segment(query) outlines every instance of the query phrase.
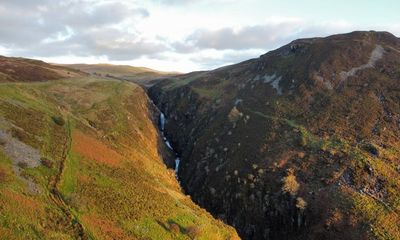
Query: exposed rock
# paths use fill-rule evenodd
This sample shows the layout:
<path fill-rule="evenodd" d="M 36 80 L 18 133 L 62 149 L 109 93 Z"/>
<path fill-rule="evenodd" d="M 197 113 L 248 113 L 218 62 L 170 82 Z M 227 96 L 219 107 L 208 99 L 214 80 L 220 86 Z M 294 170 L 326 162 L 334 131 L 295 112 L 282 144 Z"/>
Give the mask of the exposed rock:
<path fill-rule="evenodd" d="M 9 135 L 2 130 L 0 128 L 0 139 L 2 139 L 4 151 L 9 157 L 13 162 L 15 166 L 21 163 L 25 164 L 27 167 L 32 168 L 36 167 L 40 165 L 41 160 L 40 152 L 36 149 L 35 149 L 28 145 Z"/>

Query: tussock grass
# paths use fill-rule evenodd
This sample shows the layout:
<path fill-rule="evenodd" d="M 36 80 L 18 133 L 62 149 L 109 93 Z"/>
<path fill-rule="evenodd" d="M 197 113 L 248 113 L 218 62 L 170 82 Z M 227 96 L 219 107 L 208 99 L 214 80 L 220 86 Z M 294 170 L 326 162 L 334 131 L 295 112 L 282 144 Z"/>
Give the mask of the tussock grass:
<path fill-rule="evenodd" d="M 142 89 L 131 83 L 97 78 L 81 78 L 31 84 L 6 84 L 0 86 L 0 114 L 8 124 L 2 124 L 7 132 L 18 128 L 18 138 L 25 143 L 39 150 L 45 162 L 39 167 L 22 169 L 21 178 L 15 174 L 10 159 L 0 151 L 0 233 L 12 239 L 75 239 L 81 234 L 94 239 L 191 239 L 187 229 L 195 225 L 200 229 L 197 239 L 222 239 L 237 238 L 235 231 L 214 218 L 196 205 L 182 193 L 173 173 L 166 168 L 157 150 L 159 138 L 156 128 L 149 118 L 150 113 L 147 97 Z M 40 193 L 32 193 L 27 185 L 28 180 L 40 188 Z M 182 228 L 179 232 L 166 228 L 171 220 Z M 79 225 L 84 229 L 82 234 Z"/>

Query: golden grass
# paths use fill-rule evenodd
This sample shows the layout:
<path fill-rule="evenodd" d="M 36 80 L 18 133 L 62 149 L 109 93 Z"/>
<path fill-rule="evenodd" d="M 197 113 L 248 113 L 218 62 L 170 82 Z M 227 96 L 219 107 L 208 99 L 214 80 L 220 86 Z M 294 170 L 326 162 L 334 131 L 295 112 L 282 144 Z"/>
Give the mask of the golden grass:
<path fill-rule="evenodd" d="M 204 239 L 225 239 L 229 236 L 237 236 L 233 229 L 216 220 L 196 205 L 182 193 L 173 173 L 162 163 L 162 159 L 158 152 L 159 137 L 154 123 L 150 121 L 149 102 L 143 90 L 132 83 L 94 78 L 84 78 L 31 84 L 9 84 L 0 86 L 0 99 L 7 104 L 0 105 L 0 116 L 23 130 L 21 140 L 38 149 L 52 164 L 24 170 L 24 176 L 37 184 L 44 191 L 34 196 L 27 195 L 26 184 L 12 172 L 11 162 L 0 155 L 0 169 L 3 173 L 5 181 L 0 182 L 0 228 L 0 232 L 18 239 L 74 239 L 80 234 L 79 226 L 83 226 L 84 234 L 95 239 L 157 239 L 161 236 L 172 239 L 173 234 L 159 224 L 183 216 L 184 228 L 194 224 L 193 219 L 201 223 Z M 51 119 L 60 116 L 65 120 L 64 126 L 59 126 Z M 185 232 L 181 232 L 177 239 L 189 239 Z M 60 193 L 60 199 L 54 192 L 54 185 Z M 12 234 L 6 229 L 13 229 Z"/>
<path fill-rule="evenodd" d="M 108 147 L 96 139 L 85 134 L 79 131 L 74 131 L 73 136 L 73 141 L 72 150 L 76 152 L 81 155 L 85 159 L 92 160 L 106 165 L 112 167 L 116 167 L 120 166 L 122 161 L 123 161 L 123 157 L 118 153 Z"/>

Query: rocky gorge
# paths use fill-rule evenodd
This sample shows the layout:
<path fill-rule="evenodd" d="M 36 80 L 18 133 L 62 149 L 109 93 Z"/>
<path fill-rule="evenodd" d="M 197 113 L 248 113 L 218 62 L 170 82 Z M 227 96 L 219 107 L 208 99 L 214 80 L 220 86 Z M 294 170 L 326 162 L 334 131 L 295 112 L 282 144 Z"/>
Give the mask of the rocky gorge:
<path fill-rule="evenodd" d="M 399 185 L 391 180 L 398 179 L 398 149 L 400 117 L 399 92 L 400 40 L 389 33 L 381 32 L 354 32 L 349 34 L 337 35 L 325 38 L 301 39 L 254 59 L 211 71 L 197 72 L 170 78 L 155 85 L 148 90 L 149 96 L 170 121 L 166 122 L 164 131 L 170 142 L 181 158 L 179 177 L 182 186 L 195 202 L 237 229 L 243 239 L 373 239 L 382 235 L 396 237 L 399 232 L 399 218 L 393 216 L 390 223 L 383 220 L 399 211 L 396 199 Z"/>

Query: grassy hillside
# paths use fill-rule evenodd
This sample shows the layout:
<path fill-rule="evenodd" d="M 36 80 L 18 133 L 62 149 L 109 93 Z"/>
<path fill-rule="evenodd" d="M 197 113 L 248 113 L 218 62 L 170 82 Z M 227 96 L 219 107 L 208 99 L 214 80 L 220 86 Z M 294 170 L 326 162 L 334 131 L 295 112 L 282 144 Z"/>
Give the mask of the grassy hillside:
<path fill-rule="evenodd" d="M 216 220 L 182 193 L 172 170 L 166 168 L 158 152 L 163 146 L 151 118 L 151 111 L 148 100 L 143 90 L 135 84 L 101 78 L 86 77 L 38 83 L 5 83 L 0 85 L 0 235 L 2 239 L 238 239 L 233 229 Z"/>
<path fill-rule="evenodd" d="M 122 65 L 100 64 L 67 64 L 65 65 L 61 65 L 71 68 L 79 70 L 93 75 L 102 76 L 106 76 L 119 79 L 133 81 L 139 84 L 144 85 L 151 85 L 157 82 L 152 80 L 169 76 L 175 75 L 178 73 L 170 72 L 166 72 L 158 71 L 153 69 L 142 67 L 135 67 L 127 65 Z"/>
<path fill-rule="evenodd" d="M 88 75 L 78 70 L 76 70 L 59 66 L 55 66 L 41 61 L 29 59 L 22 58 L 18 58 L 6 57 L 0 56 L 0 83 L 5 82 L 33 82 L 75 77 L 82 77 Z"/>

